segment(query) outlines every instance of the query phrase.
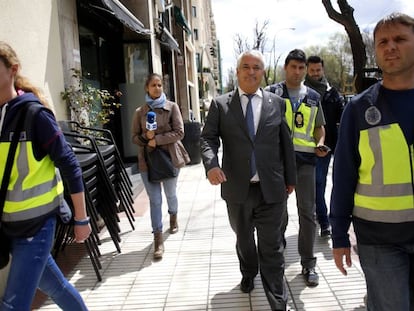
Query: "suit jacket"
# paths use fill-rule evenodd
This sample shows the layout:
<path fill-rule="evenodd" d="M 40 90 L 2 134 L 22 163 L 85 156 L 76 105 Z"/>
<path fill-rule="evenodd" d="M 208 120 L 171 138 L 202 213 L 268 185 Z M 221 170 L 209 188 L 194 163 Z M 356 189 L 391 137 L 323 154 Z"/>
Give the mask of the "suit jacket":
<path fill-rule="evenodd" d="M 200 145 L 203 162 L 206 172 L 215 167 L 219 167 L 218 153 L 221 141 L 223 146 L 222 169 L 226 175 L 228 181 L 222 184 L 221 193 L 223 199 L 233 203 L 244 203 L 247 197 L 250 181 L 250 161 L 253 148 L 255 148 L 256 166 L 260 181 L 260 186 L 266 203 L 280 203 L 286 199 L 286 185 L 296 185 L 295 155 L 289 129 L 285 119 L 285 100 L 271 92 L 263 91 L 263 101 L 260 119 L 254 141 L 250 139 L 242 109 L 238 89 L 236 91 L 222 95 L 212 101 L 204 127 L 201 134 Z"/>

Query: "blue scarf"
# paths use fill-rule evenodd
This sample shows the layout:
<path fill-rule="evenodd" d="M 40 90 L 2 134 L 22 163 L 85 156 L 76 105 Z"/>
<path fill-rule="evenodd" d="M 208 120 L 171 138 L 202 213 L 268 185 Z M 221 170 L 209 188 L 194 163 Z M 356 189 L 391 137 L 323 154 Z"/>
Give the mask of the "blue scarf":
<path fill-rule="evenodd" d="M 146 93 L 145 97 L 146 102 L 152 110 L 158 108 L 164 108 L 166 100 L 166 97 L 164 93 L 162 93 L 160 97 L 155 99 L 153 99 L 147 94 Z"/>

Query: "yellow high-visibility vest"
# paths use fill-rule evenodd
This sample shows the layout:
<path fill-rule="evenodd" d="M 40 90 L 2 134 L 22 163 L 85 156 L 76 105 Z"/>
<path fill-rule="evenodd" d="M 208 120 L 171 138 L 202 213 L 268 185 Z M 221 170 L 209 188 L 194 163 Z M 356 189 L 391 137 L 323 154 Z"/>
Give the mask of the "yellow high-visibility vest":
<path fill-rule="evenodd" d="M 62 198 L 63 190 L 63 183 L 57 170 L 53 162 L 48 155 L 39 161 L 34 157 L 30 132 L 31 124 L 28 124 L 33 118 L 29 116 L 25 119 L 28 120 L 24 126 L 24 130 L 20 136 L 20 140 L 17 146 L 16 153 L 12 169 L 3 211 L 2 221 L 7 222 L 12 222 L 29 220 L 50 213 L 58 207 Z M 4 172 L 7 157 L 11 143 L 3 140 L 0 144 L 0 172 Z M 28 109 L 27 114 L 34 113 L 35 109 Z"/>
<path fill-rule="evenodd" d="M 361 163 L 359 169 L 359 178 L 354 197 L 354 205 L 353 215 L 366 220 L 371 221 L 389 223 L 397 223 L 414 221 L 414 195 L 413 190 L 414 154 L 413 145 L 408 146 L 402 130 L 398 124 L 393 123 L 391 124 L 380 125 L 366 129 L 360 130 L 359 151 L 361 158 Z"/>
<path fill-rule="evenodd" d="M 316 143 L 313 135 L 315 127 L 315 122 L 318 109 L 318 105 L 309 105 L 306 103 L 301 102 L 296 112 L 293 111 L 292 106 L 290 99 L 286 98 L 286 111 L 285 115 L 290 129 L 292 134 L 293 142 L 295 151 L 313 153 L 315 152 Z"/>
<path fill-rule="evenodd" d="M 296 112 L 294 112 L 289 96 L 286 84 L 282 82 L 275 85 L 269 86 L 265 89 L 282 97 L 286 100 L 286 109 L 285 116 L 290 129 L 294 146 L 294 150 L 300 152 L 306 152 L 314 154 L 316 145 L 314 133 L 316 118 L 319 107 L 320 95 L 315 91 L 308 87 L 307 87 L 307 94 L 298 107 Z"/>

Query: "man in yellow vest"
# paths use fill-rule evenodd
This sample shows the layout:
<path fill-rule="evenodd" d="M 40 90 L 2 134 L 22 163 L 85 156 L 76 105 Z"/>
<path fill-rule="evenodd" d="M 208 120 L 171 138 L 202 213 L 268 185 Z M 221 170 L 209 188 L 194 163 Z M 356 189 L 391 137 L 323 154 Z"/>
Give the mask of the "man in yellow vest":
<path fill-rule="evenodd" d="M 333 254 L 336 266 L 344 275 L 348 274 L 343 264 L 351 267 L 350 245 L 348 230 L 352 221 L 358 243 L 358 253 L 367 284 L 367 309 L 376 311 L 389 310 L 414 310 L 414 152 L 413 148 L 414 132 L 414 19 L 406 14 L 394 13 L 380 20 L 374 29 L 374 41 L 377 64 L 382 71 L 383 79 L 352 99 L 345 109 L 341 121 L 337 146 L 334 161 L 334 181 L 332 194 L 330 219 L 332 228 Z"/>
<path fill-rule="evenodd" d="M 316 230 L 315 216 L 315 174 L 316 156 L 326 156 L 329 150 L 324 144 L 324 140 L 325 136 L 324 127 L 325 122 L 320 101 L 320 95 L 314 90 L 304 85 L 303 82 L 306 72 L 306 55 L 302 50 L 296 49 L 289 52 L 284 65 L 286 80 L 277 84 L 266 87 L 266 89 L 286 99 L 286 118 L 290 128 L 293 141 L 296 158 L 296 165 L 297 185 L 295 189 L 299 221 L 300 225 L 298 239 L 298 248 L 301 258 L 302 272 L 305 282 L 309 286 L 317 286 L 319 283 L 319 278 L 317 272 L 315 271 L 316 261 L 313 250 Z M 282 227 L 282 233 L 284 234 L 288 222 L 286 213 L 285 221 Z"/>

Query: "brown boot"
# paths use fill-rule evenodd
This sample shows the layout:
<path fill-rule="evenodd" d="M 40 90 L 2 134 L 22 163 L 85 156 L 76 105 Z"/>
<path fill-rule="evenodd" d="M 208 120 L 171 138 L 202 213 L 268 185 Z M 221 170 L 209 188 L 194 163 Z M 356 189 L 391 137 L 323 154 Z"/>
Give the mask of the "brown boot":
<path fill-rule="evenodd" d="M 154 251 L 153 258 L 156 259 L 162 259 L 164 251 L 163 238 L 162 232 L 155 232 L 154 235 Z"/>
<path fill-rule="evenodd" d="M 170 226 L 169 230 L 170 234 L 174 234 L 178 232 L 178 231 L 177 214 L 174 215 L 170 214 Z"/>

